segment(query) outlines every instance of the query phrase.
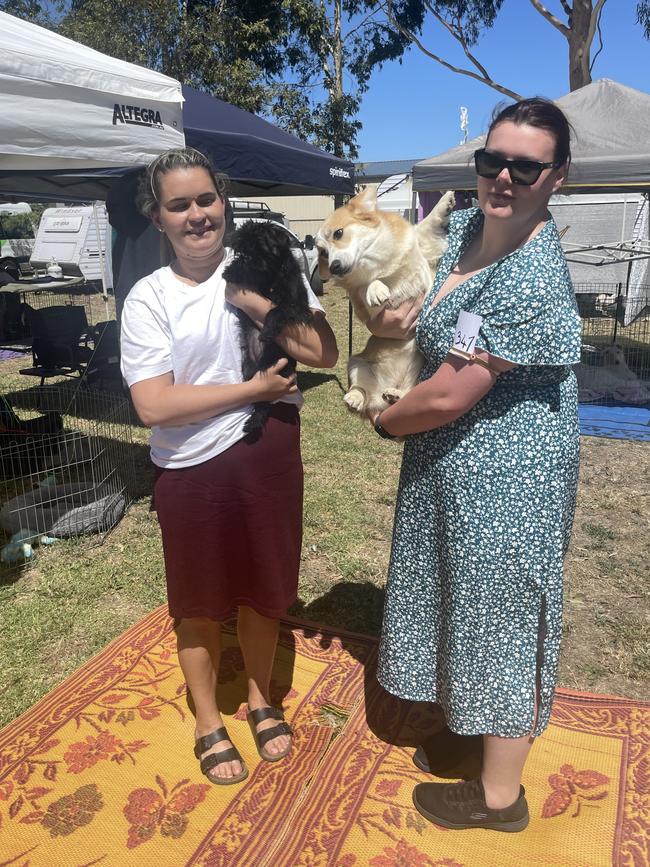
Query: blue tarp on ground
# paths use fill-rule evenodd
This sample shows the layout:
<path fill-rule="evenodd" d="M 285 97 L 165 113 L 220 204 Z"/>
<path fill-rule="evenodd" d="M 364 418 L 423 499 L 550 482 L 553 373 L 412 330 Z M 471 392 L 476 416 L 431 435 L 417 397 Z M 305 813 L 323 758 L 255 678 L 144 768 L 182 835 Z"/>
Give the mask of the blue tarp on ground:
<path fill-rule="evenodd" d="M 634 440 L 650 441 L 650 406 L 627 406 L 618 404 L 606 405 L 579 404 L 580 431 L 582 435 Z"/>

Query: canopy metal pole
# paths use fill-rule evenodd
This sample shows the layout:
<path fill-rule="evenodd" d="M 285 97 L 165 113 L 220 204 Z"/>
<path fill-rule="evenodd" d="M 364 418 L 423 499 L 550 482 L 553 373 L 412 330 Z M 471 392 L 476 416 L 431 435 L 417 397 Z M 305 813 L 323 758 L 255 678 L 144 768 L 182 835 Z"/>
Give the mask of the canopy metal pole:
<path fill-rule="evenodd" d="M 623 297 L 622 293 L 623 287 L 623 283 L 619 282 L 618 285 L 618 292 L 616 301 L 616 305 L 614 321 L 614 329 L 612 339 L 612 344 L 616 343 L 618 329 L 618 325 L 623 313 Z"/>
<path fill-rule="evenodd" d="M 105 252 L 100 230 L 97 205 L 97 201 L 93 201 L 93 214 L 96 232 L 97 242 L 99 253 L 102 284 L 102 293 L 105 306 L 105 311 L 106 321 L 109 317 L 108 304 L 108 296 L 106 274 L 106 263 Z"/>
<path fill-rule="evenodd" d="M 348 308 L 348 356 L 352 356 L 352 338 L 353 316 L 353 310 L 352 305 L 349 299 Z"/>

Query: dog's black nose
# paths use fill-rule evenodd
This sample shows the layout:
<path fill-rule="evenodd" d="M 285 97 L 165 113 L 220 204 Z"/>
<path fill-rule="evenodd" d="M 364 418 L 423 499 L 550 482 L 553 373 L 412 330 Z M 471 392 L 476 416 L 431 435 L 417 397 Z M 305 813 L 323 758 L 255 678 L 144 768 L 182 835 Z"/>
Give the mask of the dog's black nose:
<path fill-rule="evenodd" d="M 350 269 L 343 266 L 340 260 L 335 259 L 335 260 L 330 261 L 329 266 L 330 273 L 336 276 L 342 276 L 347 273 Z"/>

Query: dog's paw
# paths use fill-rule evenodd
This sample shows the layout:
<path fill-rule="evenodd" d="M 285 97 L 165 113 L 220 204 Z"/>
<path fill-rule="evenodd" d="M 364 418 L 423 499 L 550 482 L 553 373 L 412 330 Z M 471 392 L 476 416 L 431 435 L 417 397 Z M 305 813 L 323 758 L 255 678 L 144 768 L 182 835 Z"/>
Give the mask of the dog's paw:
<path fill-rule="evenodd" d="M 455 191 L 446 191 L 441 198 L 435 210 L 439 210 L 439 214 L 441 221 L 445 225 L 447 224 L 449 215 L 453 210 L 455 206 Z"/>
<path fill-rule="evenodd" d="M 344 395 L 343 399 L 350 410 L 359 413 L 363 412 L 365 404 L 365 394 L 360 388 L 352 388 Z"/>
<path fill-rule="evenodd" d="M 392 405 L 396 403 L 405 395 L 405 391 L 398 389 L 386 389 L 382 394 L 382 398 L 388 405 Z"/>
<path fill-rule="evenodd" d="M 380 280 L 373 280 L 369 285 L 366 291 L 366 300 L 369 307 L 379 306 L 390 298 L 390 289 Z"/>

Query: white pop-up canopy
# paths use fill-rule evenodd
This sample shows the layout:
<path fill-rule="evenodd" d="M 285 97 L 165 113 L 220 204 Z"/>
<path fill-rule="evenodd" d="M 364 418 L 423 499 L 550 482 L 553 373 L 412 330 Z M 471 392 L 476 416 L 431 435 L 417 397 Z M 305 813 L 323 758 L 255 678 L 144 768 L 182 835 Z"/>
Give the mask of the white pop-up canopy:
<path fill-rule="evenodd" d="M 147 164 L 167 148 L 184 146 L 181 85 L 175 79 L 130 63 L 115 59 L 33 24 L 0 12 L 0 170 L 3 174 L 14 171 L 44 173 L 56 170 L 102 169 Z"/>

